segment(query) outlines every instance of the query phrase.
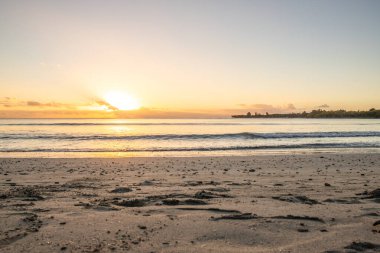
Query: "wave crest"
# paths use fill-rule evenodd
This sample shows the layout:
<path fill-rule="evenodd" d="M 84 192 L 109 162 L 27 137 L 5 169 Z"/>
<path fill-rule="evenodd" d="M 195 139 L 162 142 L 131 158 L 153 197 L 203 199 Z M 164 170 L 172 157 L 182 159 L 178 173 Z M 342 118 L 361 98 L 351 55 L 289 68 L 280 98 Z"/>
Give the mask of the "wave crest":
<path fill-rule="evenodd" d="M 43 139 L 54 140 L 124 140 L 197 140 L 208 139 L 212 140 L 221 139 L 274 139 L 288 139 L 319 138 L 333 138 L 376 137 L 380 137 L 380 132 L 374 131 L 353 131 L 349 132 L 309 132 L 287 133 L 283 132 L 277 133 L 258 133 L 244 132 L 238 133 L 216 134 L 169 134 L 147 135 L 71 135 L 61 134 L 57 135 L 49 134 L 42 135 L 40 134 L 35 135 L 33 134 L 0 134 L 0 139 L 17 140 L 39 140 Z"/>

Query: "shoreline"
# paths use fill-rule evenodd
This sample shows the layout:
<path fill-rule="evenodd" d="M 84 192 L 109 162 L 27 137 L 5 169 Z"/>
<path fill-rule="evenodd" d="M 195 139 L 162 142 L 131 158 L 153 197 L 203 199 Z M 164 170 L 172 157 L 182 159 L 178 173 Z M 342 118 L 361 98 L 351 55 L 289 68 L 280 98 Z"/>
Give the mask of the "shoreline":
<path fill-rule="evenodd" d="M 282 155 L 306 155 L 329 154 L 380 154 L 380 148 L 339 148 L 319 149 L 313 148 L 315 149 L 291 149 L 253 150 L 240 151 L 232 150 L 227 152 L 215 151 L 189 151 L 155 152 L 80 152 L 27 152 L 29 151 L 21 152 L 0 152 L 0 159 L 9 158 L 86 158 L 127 158 L 131 157 L 148 158 L 171 157 L 169 158 L 194 157 L 232 157 L 236 156 L 238 157 Z M 187 156 L 182 154 L 187 153 Z"/>
<path fill-rule="evenodd" d="M 352 252 L 359 247 L 367 252 L 377 252 L 380 248 L 378 242 L 380 226 L 375 224 L 380 221 L 380 173 L 380 153 L 346 154 L 317 153 L 319 154 L 192 157 L 65 158 L 0 158 L 0 252 L 118 252 L 339 252 Z"/>

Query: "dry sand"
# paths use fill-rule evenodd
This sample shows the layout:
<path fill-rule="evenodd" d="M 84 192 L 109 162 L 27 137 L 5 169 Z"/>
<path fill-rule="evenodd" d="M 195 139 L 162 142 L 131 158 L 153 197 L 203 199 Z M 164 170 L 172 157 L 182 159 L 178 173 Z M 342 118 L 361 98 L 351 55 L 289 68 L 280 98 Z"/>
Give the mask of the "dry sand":
<path fill-rule="evenodd" d="M 0 252 L 223 252 L 380 252 L 380 154 L 320 154 L 316 155 L 277 155 L 241 157 L 163 158 L 79 159 L 0 159 Z"/>

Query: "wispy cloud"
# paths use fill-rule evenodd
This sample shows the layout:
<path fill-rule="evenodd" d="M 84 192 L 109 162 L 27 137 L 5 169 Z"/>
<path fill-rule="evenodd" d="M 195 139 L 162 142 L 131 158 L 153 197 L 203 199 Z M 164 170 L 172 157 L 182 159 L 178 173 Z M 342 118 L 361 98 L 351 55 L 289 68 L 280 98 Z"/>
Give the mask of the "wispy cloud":
<path fill-rule="evenodd" d="M 269 113 L 284 113 L 293 111 L 297 110 L 297 109 L 294 104 L 290 103 L 289 104 L 283 105 L 262 104 L 238 104 L 239 108 L 240 106 L 239 112 L 246 112 L 248 111 L 262 113 L 268 112 Z"/>
<path fill-rule="evenodd" d="M 173 108 L 151 108 L 143 107 L 137 110 L 127 111 L 120 110 L 106 101 L 100 98 L 94 97 L 87 98 L 87 102 L 75 104 L 71 104 L 54 101 L 22 100 L 9 97 L 0 98 L 0 117 L 7 117 L 56 118 L 89 118 L 93 117 L 102 118 L 224 118 L 234 114 L 244 114 L 249 111 L 252 113 L 288 113 L 300 109 L 291 103 L 282 105 L 262 104 L 238 104 L 234 108 L 208 109 L 185 109 L 177 110 Z"/>
<path fill-rule="evenodd" d="M 57 108 L 68 107 L 72 108 L 76 106 L 74 106 L 69 104 L 60 103 L 56 102 L 52 102 L 44 103 L 36 101 L 26 101 L 26 105 L 28 106 L 35 107 L 50 107 Z"/>
<path fill-rule="evenodd" d="M 57 110 L 62 109 L 62 110 L 66 109 L 75 110 L 99 110 L 118 111 L 118 109 L 110 104 L 106 101 L 102 99 L 98 98 L 89 98 L 87 102 L 74 104 L 64 103 L 54 101 L 44 102 L 46 101 L 28 100 L 22 100 L 14 98 L 8 97 L 0 98 L 0 107 L 4 107 L 8 109 L 27 110 Z"/>
<path fill-rule="evenodd" d="M 324 104 L 317 107 L 318 108 L 329 108 L 330 106 L 326 104 Z"/>
<path fill-rule="evenodd" d="M 3 97 L 5 98 L 0 98 L 0 106 L 6 107 L 10 108 L 8 107 L 12 107 L 13 103 L 14 104 L 16 100 L 14 98 L 8 97 Z"/>
<path fill-rule="evenodd" d="M 76 105 L 69 104 L 65 103 L 53 102 L 42 102 L 33 100 L 29 100 L 27 101 L 9 97 L 3 97 L 5 98 L 0 98 L 0 106 L 2 106 L 8 108 L 23 108 L 27 107 L 40 108 L 54 108 L 71 109 L 75 109 Z"/>
<path fill-rule="evenodd" d="M 96 97 L 95 102 L 97 105 L 106 107 L 108 110 L 117 111 L 118 111 L 118 108 L 115 107 L 110 104 L 104 100 L 99 98 L 97 98 Z"/>

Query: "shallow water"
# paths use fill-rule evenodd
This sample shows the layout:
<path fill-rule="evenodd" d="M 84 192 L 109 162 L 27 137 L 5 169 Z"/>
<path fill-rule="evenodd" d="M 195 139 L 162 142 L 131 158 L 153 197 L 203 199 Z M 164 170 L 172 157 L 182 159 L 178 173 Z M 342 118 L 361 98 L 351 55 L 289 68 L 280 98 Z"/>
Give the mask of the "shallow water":
<path fill-rule="evenodd" d="M 123 156 L 179 156 L 222 155 L 229 154 L 240 155 L 257 154 L 279 152 L 283 153 L 292 152 L 335 151 L 345 151 L 376 152 L 380 151 L 380 119 L 374 119 L 131 119 L 125 120 L 105 119 L 0 119 L 0 156 L 5 157 L 13 156 L 18 157 L 54 157 Z"/>

